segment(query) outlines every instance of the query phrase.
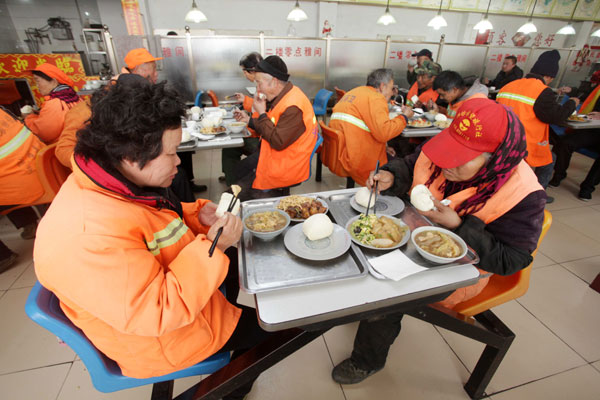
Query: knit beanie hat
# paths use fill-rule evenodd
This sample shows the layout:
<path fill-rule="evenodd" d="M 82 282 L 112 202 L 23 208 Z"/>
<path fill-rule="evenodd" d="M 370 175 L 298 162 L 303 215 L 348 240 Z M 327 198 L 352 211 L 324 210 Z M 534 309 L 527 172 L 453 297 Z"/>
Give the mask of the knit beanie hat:
<path fill-rule="evenodd" d="M 544 52 L 540 55 L 538 59 L 533 66 L 530 71 L 532 73 L 543 76 L 555 77 L 558 73 L 559 67 L 560 53 L 556 50 L 552 50 Z"/>
<path fill-rule="evenodd" d="M 255 71 L 258 72 L 266 73 L 282 81 L 288 81 L 290 76 L 286 65 L 284 61 L 279 57 L 274 55 L 266 58 L 259 62 L 259 64 L 255 67 Z"/>

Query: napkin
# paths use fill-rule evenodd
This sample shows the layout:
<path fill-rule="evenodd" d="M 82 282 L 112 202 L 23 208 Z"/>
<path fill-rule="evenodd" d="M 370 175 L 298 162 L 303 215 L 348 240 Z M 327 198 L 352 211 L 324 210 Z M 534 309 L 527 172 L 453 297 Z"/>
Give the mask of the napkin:
<path fill-rule="evenodd" d="M 395 281 L 399 280 L 427 269 L 417 264 L 398 249 L 373 259 L 369 260 L 370 263 L 375 270 L 386 277 Z"/>

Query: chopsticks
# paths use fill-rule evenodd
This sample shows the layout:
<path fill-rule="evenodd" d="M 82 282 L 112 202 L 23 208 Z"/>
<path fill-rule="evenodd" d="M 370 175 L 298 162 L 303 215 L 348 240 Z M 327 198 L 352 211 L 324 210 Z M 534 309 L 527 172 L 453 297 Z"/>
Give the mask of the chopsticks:
<path fill-rule="evenodd" d="M 236 97 L 235 93 L 234 95 L 229 95 L 225 96 L 226 101 L 227 100 L 229 99 L 236 98 Z"/>
<path fill-rule="evenodd" d="M 220 227 L 211 246 L 209 250 L 209 257 L 212 257 L 218 241 L 223 231 L 223 227 Z M 236 201 L 238 200 L 238 196 L 237 194 L 232 197 L 232 198 L 228 206 L 227 211 L 227 212 L 231 212 L 232 211 Z"/>
<path fill-rule="evenodd" d="M 375 181 L 375 185 L 373 190 L 370 193 L 366 212 L 365 216 L 368 216 L 371 203 L 371 199 L 373 195 L 374 192 L 375 194 L 375 200 L 373 204 L 373 211 L 375 214 L 375 208 L 377 196 L 378 181 Z M 379 172 L 379 168 L 380 164 L 378 159 L 376 166 L 374 177 Z"/>

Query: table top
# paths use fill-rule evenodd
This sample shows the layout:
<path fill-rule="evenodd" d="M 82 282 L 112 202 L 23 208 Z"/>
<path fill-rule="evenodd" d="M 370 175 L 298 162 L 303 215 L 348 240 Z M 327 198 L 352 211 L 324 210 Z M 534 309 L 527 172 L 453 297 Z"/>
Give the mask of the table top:
<path fill-rule="evenodd" d="M 566 124 L 569 128 L 577 130 L 582 129 L 593 129 L 600 128 L 600 120 L 588 120 L 588 122 L 575 122 L 567 121 L 567 124 Z"/>
<path fill-rule="evenodd" d="M 223 135 L 223 137 L 216 137 L 215 139 L 205 140 L 196 139 L 195 145 L 191 146 L 179 146 L 177 150 L 179 152 L 202 150 L 223 149 L 223 148 L 244 147 L 244 137 L 250 137 L 241 133 L 233 134 Z"/>
<path fill-rule="evenodd" d="M 376 279 L 369 275 L 366 277 L 271 291 L 256 294 L 255 299 L 259 321 L 262 328 L 268 331 L 273 331 L 309 325 L 337 318 L 373 310 L 455 290 L 458 288 L 473 284 L 479 279 L 479 272 L 472 264 L 452 267 L 434 267 L 398 281 Z M 327 196 L 354 190 L 351 189 L 324 192 L 320 195 Z"/>
<path fill-rule="evenodd" d="M 434 136 L 441 132 L 441 129 L 437 128 L 438 127 L 420 128 L 408 128 L 408 127 L 403 130 L 401 136 L 406 137 L 429 137 Z"/>

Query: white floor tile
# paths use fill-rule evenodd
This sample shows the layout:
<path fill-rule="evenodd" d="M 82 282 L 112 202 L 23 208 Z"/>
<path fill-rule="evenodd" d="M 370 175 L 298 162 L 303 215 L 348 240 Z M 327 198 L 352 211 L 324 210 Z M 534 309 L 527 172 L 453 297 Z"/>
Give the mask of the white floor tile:
<path fill-rule="evenodd" d="M 494 312 L 515 334 L 515 339 L 487 388 L 486 392 L 490 394 L 563 371 L 578 366 L 582 365 L 586 362 L 544 326 L 522 306 L 513 301 L 494 308 Z M 483 344 L 448 331 L 441 330 L 444 337 L 455 352 L 471 371 L 476 364 L 484 348 Z M 546 267 L 535 271 L 542 271 L 550 267 Z"/>
<path fill-rule="evenodd" d="M 391 347 L 385 368 L 357 385 L 342 385 L 347 400 L 378 399 L 409 399 L 413 400 L 450 399 L 470 399 L 462 387 L 468 378 L 469 373 L 433 326 L 416 319 L 406 316 L 402 323 L 402 332 Z M 334 328 L 324 335 L 333 360 L 336 365 L 350 356 L 357 325 L 357 323 Z"/>
<path fill-rule="evenodd" d="M 0 300 L 0 320 L 4 329 L 0 329 L 0 341 L 3 345 L 0 354 L 0 374 L 19 371 L 73 361 L 76 354 L 64 344 L 60 344 L 55 336 L 29 319 L 23 310 L 30 289 L 15 289 L 7 292 Z"/>
<path fill-rule="evenodd" d="M 592 366 L 600 372 L 600 361 L 596 361 L 598 362 L 592 363 Z"/>
<path fill-rule="evenodd" d="M 600 396 L 600 373 L 588 364 L 565 372 L 512 389 L 502 393 L 491 395 L 492 400 L 512 400 L 533 399 L 556 400 L 572 399 L 583 400 L 597 400 Z"/>
<path fill-rule="evenodd" d="M 532 267 L 533 269 L 546 266 L 553 265 L 556 263 L 540 251 L 538 251 L 534 259 Z"/>
<path fill-rule="evenodd" d="M 30 288 L 34 286 L 37 280 L 33 263 L 32 261 L 25 270 L 13 284 L 12 283 L 11 289 L 22 288 Z"/>
<path fill-rule="evenodd" d="M 6 246 L 19 255 L 19 256 L 15 264 L 9 269 L 1 273 L 0 274 L 0 290 L 5 290 L 10 288 L 14 283 L 32 263 L 33 245 L 33 240 L 24 240 L 15 238 L 7 240 L 4 233 L 0 238 L 2 239 Z"/>
<path fill-rule="evenodd" d="M 2 389 L 2 398 L 14 400 L 27 400 L 31 399 L 40 400 L 55 400 L 71 366 L 71 363 L 64 364 L 30 370 L 14 373 L 4 375 L 0 375 L 0 386 Z"/>
<path fill-rule="evenodd" d="M 600 224 L 600 212 L 590 207 L 580 207 L 582 208 L 567 209 L 553 212 L 553 222 L 558 221 L 570 227 L 576 231 L 585 235 L 592 239 L 598 241 L 600 247 L 600 239 L 598 236 Z"/>
<path fill-rule="evenodd" d="M 577 260 L 583 258 L 596 256 L 600 255 L 600 242 L 597 241 L 579 232 L 567 225 L 559 221 L 554 220 L 547 234 L 542 243 L 540 249 L 542 253 L 557 263 L 561 263 L 566 261 Z"/>
<path fill-rule="evenodd" d="M 529 291 L 518 300 L 523 306 L 550 329 L 566 343 L 588 361 L 596 361 L 600 359 L 600 349 L 597 332 L 600 331 L 600 294 L 589 288 L 588 284 L 575 276 L 560 265 L 537 269 L 532 275 Z"/>
<path fill-rule="evenodd" d="M 596 256 L 598 257 L 593 257 L 574 261 L 564 262 L 560 264 L 578 276 L 589 284 L 600 274 L 600 256 Z"/>

